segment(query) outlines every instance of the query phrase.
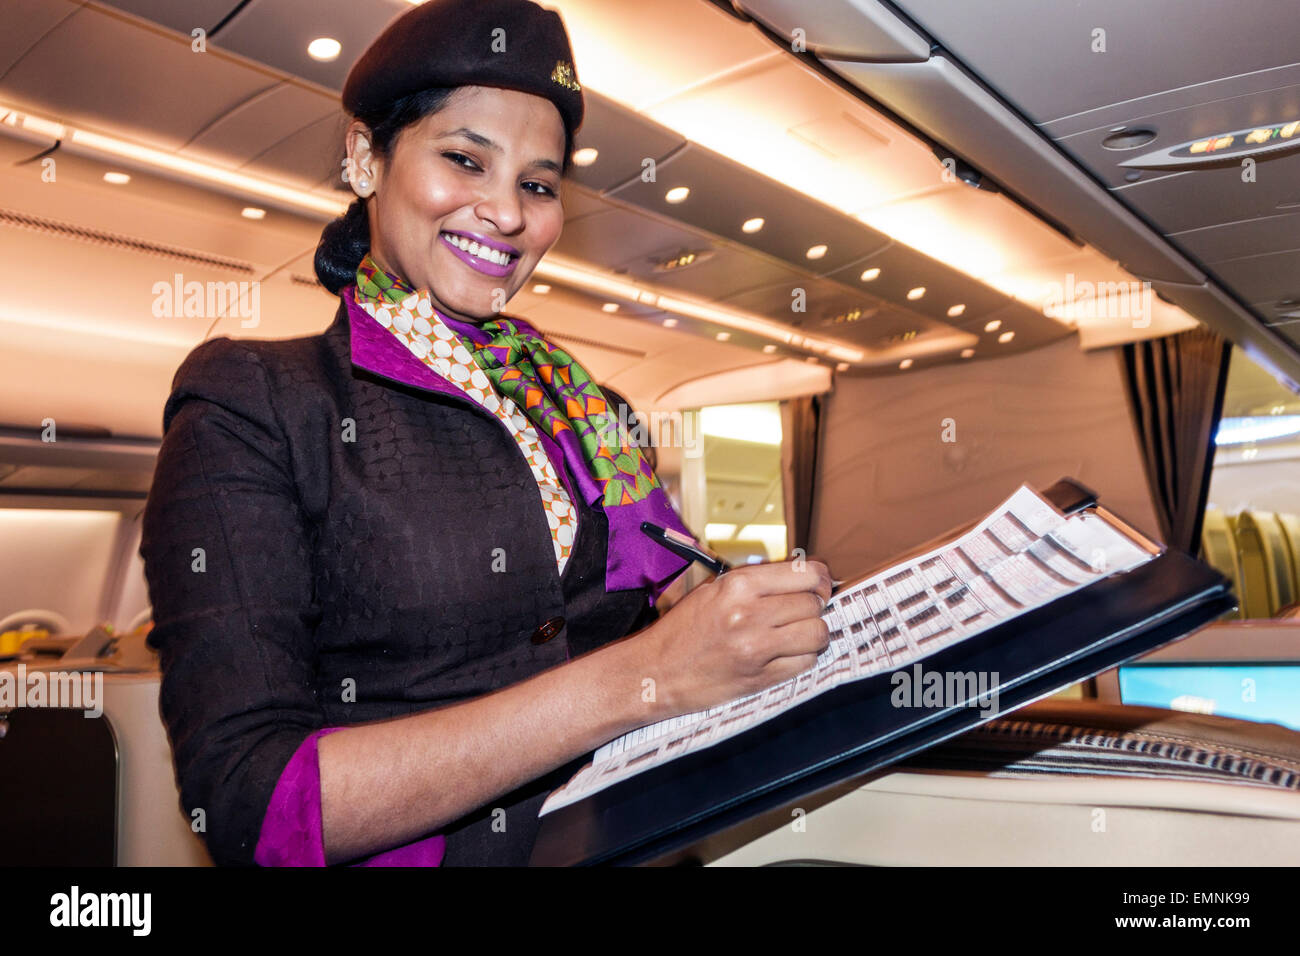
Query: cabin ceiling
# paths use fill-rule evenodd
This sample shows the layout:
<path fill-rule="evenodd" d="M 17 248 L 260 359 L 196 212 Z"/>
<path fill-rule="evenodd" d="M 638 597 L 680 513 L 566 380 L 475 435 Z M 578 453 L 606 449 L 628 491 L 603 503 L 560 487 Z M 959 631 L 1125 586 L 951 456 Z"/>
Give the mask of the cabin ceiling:
<path fill-rule="evenodd" d="M 862 353 L 836 374 L 901 374 L 899 362 L 914 367 L 1008 355 L 1078 333 L 1085 346 L 1168 333 L 1195 324 L 1181 308 L 1156 300 L 1149 326 L 1045 316 L 1044 291 L 1067 274 L 1083 282 L 1125 282 L 1143 273 L 1045 224 L 1012 199 L 945 179 L 928 141 L 776 45 L 768 34 L 704 0 L 557 0 L 571 33 L 589 111 L 576 145 L 600 149 L 596 164 L 576 168 L 565 188 L 566 228 L 549 259 L 722 306 Z M 55 136 L 0 123 L 0 254 L 23 262 L 28 286 L 0 290 L 0 316 L 10 348 L 0 355 L 5 421 L 29 424 L 57 411 L 61 421 L 107 425 L 114 433 L 156 437 L 172 373 L 191 347 L 214 334 L 281 338 L 318 332 L 329 322 L 334 299 L 313 283 L 311 258 L 325 215 L 290 202 L 261 199 L 64 143 L 53 152 L 58 180 L 43 183 L 40 155 L 57 144 Z M 350 195 L 338 178 L 344 128 L 337 95 L 349 66 L 390 18 L 409 8 L 403 0 L 103 0 L 7 0 L 0 12 L 0 106 L 238 172 L 340 204 Z M 815 364 L 829 377 L 837 362 L 790 343 L 765 354 L 768 338 L 625 301 L 614 316 L 601 310 L 607 296 L 550 279 L 551 293 L 519 292 L 509 308 L 569 341 L 595 374 L 643 406 L 710 376 L 754 370 L 777 380 Z M 199 282 L 259 281 L 261 321 L 251 328 L 237 315 L 159 319 L 153 315 L 154 286 L 179 274 Z M 809 10 L 847 38 L 832 54 L 881 37 L 855 3 Z M 320 64 L 305 55 L 308 40 L 324 34 L 343 43 L 340 59 Z M 665 272 L 659 263 L 683 252 L 695 252 L 698 264 Z M 913 57 L 924 53 L 904 29 L 888 40 Z M 123 187 L 102 181 L 107 169 L 127 169 L 134 179 Z M 668 204 L 663 192 L 678 184 L 692 188 L 686 203 Z M 767 220 L 761 232 L 744 234 L 740 224 L 754 215 Z M 239 216 L 248 204 L 269 210 L 259 223 Z M 205 30 L 207 53 L 192 50 L 191 30 Z M 107 361 L 120 373 L 118 386 L 96 374 Z M 641 181 L 644 160 L 655 160 L 655 182 Z M 810 261 L 806 250 L 827 245 L 823 258 Z M 791 308 L 800 289 L 805 311 Z"/>

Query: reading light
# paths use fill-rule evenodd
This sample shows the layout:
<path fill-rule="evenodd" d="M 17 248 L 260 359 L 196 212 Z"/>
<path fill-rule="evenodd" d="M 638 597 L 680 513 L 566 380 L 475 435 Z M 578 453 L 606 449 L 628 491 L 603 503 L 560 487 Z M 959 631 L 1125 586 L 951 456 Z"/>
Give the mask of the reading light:
<path fill-rule="evenodd" d="M 842 372 L 847 371 L 850 367 L 849 363 L 843 362 L 837 364 L 836 370 Z"/>
<path fill-rule="evenodd" d="M 1001 326 L 1001 320 L 992 320 L 985 324 L 984 331 L 987 332 L 993 332 L 998 330 Z"/>
<path fill-rule="evenodd" d="M 742 226 L 742 231 L 746 233 L 753 233 L 762 229 L 765 223 L 765 219 L 757 217 L 746 220 Z"/>
<path fill-rule="evenodd" d="M 130 175 L 120 172 L 115 171 L 105 172 L 103 178 L 105 182 L 116 185 L 123 185 L 129 183 L 131 179 Z"/>
<path fill-rule="evenodd" d="M 861 281 L 865 281 L 867 282 L 874 281 L 881 273 L 881 269 L 877 267 L 873 267 L 864 271 L 860 277 Z"/>
<path fill-rule="evenodd" d="M 810 259 L 820 259 L 826 254 L 828 247 L 824 244 L 818 244 L 809 248 L 806 253 L 806 257 Z"/>
<path fill-rule="evenodd" d="M 573 163 L 578 166 L 586 167 L 592 165 L 596 160 L 598 156 L 598 150 L 593 147 L 584 147 L 574 152 L 572 156 Z"/>
<path fill-rule="evenodd" d="M 663 320 L 663 324 L 665 327 L 672 328 L 678 326 L 678 319 L 670 317 Z"/>
<path fill-rule="evenodd" d="M 775 507 L 774 503 L 769 503 L 764 506 L 764 513 L 770 513 L 774 511 Z"/>
<path fill-rule="evenodd" d="M 543 283 L 537 283 L 532 288 L 532 292 L 539 294 L 548 294 L 551 290 L 551 285 Z"/>
<path fill-rule="evenodd" d="M 950 307 L 947 311 L 947 315 L 954 318 L 962 315 L 965 310 L 965 304 L 958 304 Z"/>
<path fill-rule="evenodd" d="M 907 369 L 911 367 L 914 361 L 910 358 L 901 360 L 898 367 L 901 369 Z"/>
<path fill-rule="evenodd" d="M 967 348 L 962 350 L 960 354 L 961 358 L 966 359 L 973 357 L 975 353 L 975 349 Z"/>
<path fill-rule="evenodd" d="M 763 347 L 762 351 L 765 353 L 770 354 L 774 353 L 777 349 L 777 346 L 773 344 L 768 344 Z"/>
<path fill-rule="evenodd" d="M 925 287 L 917 287 L 910 290 L 907 294 L 907 298 L 914 301 L 918 300 L 924 296 L 926 291 Z"/>
<path fill-rule="evenodd" d="M 997 340 L 1001 343 L 1005 343 L 1009 342 L 1014 338 L 1015 332 L 1013 331 L 1008 331 L 1000 334 Z"/>
<path fill-rule="evenodd" d="M 244 207 L 241 211 L 241 216 L 251 220 L 261 220 L 265 218 L 266 214 L 266 210 L 255 207 Z"/>
<path fill-rule="evenodd" d="M 330 62 L 338 58 L 341 52 L 341 43 L 335 39 L 327 37 L 323 37 L 312 40 L 307 47 L 308 54 L 314 59 L 321 62 Z"/>
<path fill-rule="evenodd" d="M 727 341 L 730 337 L 730 333 L 724 331 L 716 334 L 715 338 L 719 341 Z"/>
<path fill-rule="evenodd" d="M 690 191 L 688 187 L 682 186 L 669 189 L 665 195 L 666 201 L 674 204 L 683 202 L 688 196 Z"/>
<path fill-rule="evenodd" d="M 602 305 L 602 310 L 607 313 L 613 313 L 619 311 L 619 303 L 607 302 Z"/>

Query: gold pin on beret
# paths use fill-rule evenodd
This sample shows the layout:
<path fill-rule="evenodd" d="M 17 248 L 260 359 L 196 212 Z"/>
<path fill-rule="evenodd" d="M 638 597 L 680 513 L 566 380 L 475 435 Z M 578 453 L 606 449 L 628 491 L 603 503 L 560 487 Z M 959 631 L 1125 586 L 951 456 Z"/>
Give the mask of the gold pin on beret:
<path fill-rule="evenodd" d="M 550 76 L 551 80 L 568 89 L 580 92 L 581 88 L 574 75 L 572 66 L 567 60 L 559 60 Z"/>

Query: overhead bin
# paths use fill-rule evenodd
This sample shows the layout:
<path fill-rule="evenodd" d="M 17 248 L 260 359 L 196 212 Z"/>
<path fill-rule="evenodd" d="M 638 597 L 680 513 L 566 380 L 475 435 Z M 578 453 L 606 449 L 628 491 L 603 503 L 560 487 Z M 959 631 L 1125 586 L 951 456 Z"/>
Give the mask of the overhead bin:
<path fill-rule="evenodd" d="M 880 64 L 824 59 L 825 65 L 912 124 L 926 136 L 946 146 L 987 175 L 1011 187 L 1018 196 L 1053 219 L 1069 224 L 1070 229 L 1139 278 L 1196 284 L 1206 278 L 1191 262 L 1160 240 L 1143 222 L 1113 199 L 1035 131 L 945 56 L 934 56 L 923 63 Z"/>
<path fill-rule="evenodd" d="M 822 57 L 869 62 L 921 62 L 929 57 L 930 45 L 928 40 L 900 20 L 876 0 L 843 0 L 842 4 L 822 3 L 811 5 L 805 0 L 733 0 L 734 7 L 777 32 L 793 39 L 796 30 L 802 30 L 805 49 Z"/>

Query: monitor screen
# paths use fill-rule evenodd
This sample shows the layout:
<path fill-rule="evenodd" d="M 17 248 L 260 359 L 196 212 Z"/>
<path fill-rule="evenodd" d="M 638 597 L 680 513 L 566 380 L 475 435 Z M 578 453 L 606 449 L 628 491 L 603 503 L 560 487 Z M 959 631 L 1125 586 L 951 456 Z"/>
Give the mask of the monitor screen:
<path fill-rule="evenodd" d="M 1256 721 L 1277 723 L 1300 731 L 1300 662 L 1217 662 L 1205 662 L 1134 664 L 1121 666 L 1118 673 L 1120 700 L 1126 704 L 1212 714 Z"/>

